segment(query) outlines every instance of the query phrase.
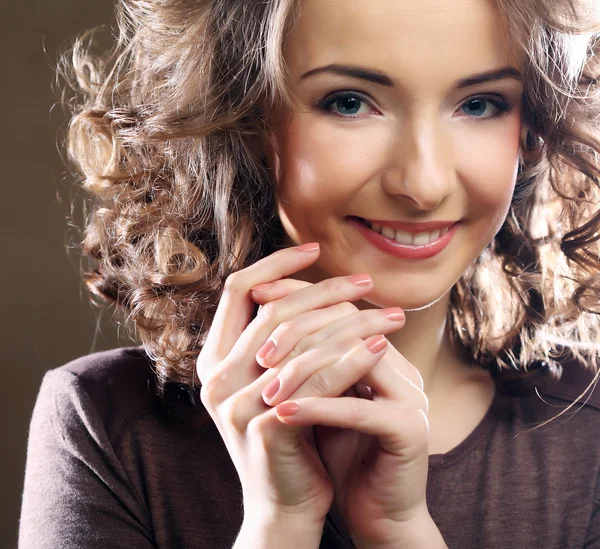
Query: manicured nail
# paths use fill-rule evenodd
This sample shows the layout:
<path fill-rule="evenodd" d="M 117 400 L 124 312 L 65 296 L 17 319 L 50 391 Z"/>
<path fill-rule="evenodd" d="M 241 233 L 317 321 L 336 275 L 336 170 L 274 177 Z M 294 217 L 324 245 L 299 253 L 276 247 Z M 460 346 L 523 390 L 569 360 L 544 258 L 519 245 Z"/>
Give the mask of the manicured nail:
<path fill-rule="evenodd" d="M 262 395 L 265 400 L 269 400 L 273 398 L 279 389 L 280 387 L 280 381 L 278 377 L 277 377 L 268 384 L 263 391 Z"/>
<path fill-rule="evenodd" d="M 299 410 L 299 405 L 295 402 L 289 401 L 291 402 L 285 402 L 281 404 L 276 407 L 276 411 L 277 415 L 282 416 L 290 416 L 295 414 Z"/>
<path fill-rule="evenodd" d="M 262 291 L 267 289 L 272 286 L 272 283 L 263 283 L 265 284 L 260 284 L 252 288 L 251 287 L 251 291 Z"/>
<path fill-rule="evenodd" d="M 272 354 L 276 347 L 276 345 L 270 338 L 259 350 L 256 354 L 256 357 L 259 358 L 263 359 L 263 360 L 268 358 L 268 356 Z"/>
<path fill-rule="evenodd" d="M 319 249 L 319 243 L 315 242 L 311 242 L 313 243 L 308 243 L 298 246 L 296 249 L 300 251 L 310 252 L 315 251 Z"/>
<path fill-rule="evenodd" d="M 405 319 L 405 315 L 402 309 L 397 307 L 392 307 L 394 308 L 389 308 L 382 310 L 382 313 L 389 319 L 393 321 L 401 321 Z"/>
<path fill-rule="evenodd" d="M 382 335 L 372 340 L 367 344 L 367 346 L 372 353 L 377 353 L 384 349 L 387 345 L 387 341 L 385 337 Z"/>
<path fill-rule="evenodd" d="M 372 278 L 367 274 L 362 274 L 358 275 L 354 275 L 348 278 L 354 284 L 358 286 L 365 285 L 369 284 L 372 280 Z"/>

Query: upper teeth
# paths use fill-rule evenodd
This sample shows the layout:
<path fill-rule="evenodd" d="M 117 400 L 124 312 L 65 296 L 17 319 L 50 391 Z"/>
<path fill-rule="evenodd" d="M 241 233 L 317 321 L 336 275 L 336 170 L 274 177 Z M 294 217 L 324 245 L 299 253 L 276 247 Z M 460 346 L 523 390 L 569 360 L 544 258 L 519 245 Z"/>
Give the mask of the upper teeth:
<path fill-rule="evenodd" d="M 375 224 L 365 221 L 368 226 L 373 230 L 378 232 L 388 238 L 393 239 L 400 244 L 411 245 L 424 245 L 432 242 L 445 235 L 449 229 L 445 228 L 432 231 L 412 233 L 404 230 L 398 230 L 380 225 Z"/>

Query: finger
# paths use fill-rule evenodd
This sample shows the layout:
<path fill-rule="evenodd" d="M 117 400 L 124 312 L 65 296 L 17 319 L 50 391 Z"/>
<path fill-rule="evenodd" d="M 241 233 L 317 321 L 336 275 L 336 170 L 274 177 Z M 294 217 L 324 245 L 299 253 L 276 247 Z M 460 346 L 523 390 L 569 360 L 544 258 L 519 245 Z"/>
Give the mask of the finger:
<path fill-rule="evenodd" d="M 287 362 L 311 348 L 319 346 L 313 338 L 309 341 L 307 337 L 340 319 L 357 310 L 355 306 L 348 302 L 343 302 L 331 306 L 306 312 L 296 316 L 292 319 L 279 324 L 271 334 L 266 343 L 256 352 L 256 360 L 261 366 L 268 368 L 278 365 L 285 358 Z M 318 343 L 323 343 L 327 338 L 319 338 Z M 301 347 L 299 341 L 305 342 Z M 271 343 L 275 344 L 274 348 Z"/>
<path fill-rule="evenodd" d="M 387 351 L 381 362 L 385 365 L 397 370 L 409 380 L 414 385 L 422 391 L 424 390 L 424 383 L 423 378 L 419 370 L 410 362 L 397 350 L 392 346 L 390 346 Z M 374 377 L 373 383 L 377 384 L 382 395 L 386 387 L 390 387 L 389 383 L 385 383 L 383 377 L 379 383 L 376 379 L 381 375 L 379 371 L 373 373 Z M 391 399 L 394 396 L 389 395 Z M 369 385 L 366 381 L 365 384 Z"/>
<path fill-rule="evenodd" d="M 429 424 L 427 416 L 420 408 L 410 408 L 399 402 L 379 400 L 379 401 L 346 397 L 332 398 L 309 397 L 298 400 L 287 401 L 278 405 L 275 409 L 278 419 L 287 424 L 302 426 L 313 425 L 322 425 L 350 429 L 379 437 L 380 443 L 384 450 L 395 455 L 406 454 L 407 449 L 421 449 L 427 442 L 429 431 Z"/>
<path fill-rule="evenodd" d="M 383 354 L 388 342 L 383 338 L 382 345 L 374 346 L 371 351 L 370 345 L 381 339 L 379 334 L 364 341 L 358 338 L 351 338 L 311 350 L 301 355 L 285 366 L 263 393 L 263 398 L 267 404 L 274 406 L 287 399 L 291 398 L 295 399 L 310 396 L 337 397 L 349 389 L 370 370 Z"/>
<path fill-rule="evenodd" d="M 264 285 L 259 285 L 258 288 L 251 288 L 251 297 L 257 304 L 262 305 L 286 296 L 293 292 L 311 285 L 311 283 L 302 280 L 298 280 L 290 278 L 285 278 L 273 282 L 264 287 L 260 287 Z"/>
<path fill-rule="evenodd" d="M 354 386 L 354 381 L 364 374 L 368 368 L 372 368 L 373 361 L 382 355 L 385 347 L 375 352 L 368 350 L 368 344 L 378 336 L 364 341 L 353 342 L 355 341 L 336 342 L 325 349 L 314 349 L 311 355 L 302 357 L 306 364 L 311 366 L 317 364 L 313 371 L 326 364 L 339 360 L 341 354 L 346 357 L 342 371 L 347 381 L 343 381 L 339 374 L 333 373 L 334 380 L 333 391 L 323 391 L 323 386 L 317 382 L 319 394 L 330 396 L 337 396 L 343 393 L 352 396 L 356 396 L 359 390 L 365 395 L 365 387 L 360 388 Z M 267 410 L 273 410 L 272 405 L 267 404 L 262 394 L 281 372 L 278 368 L 273 368 L 266 371 L 258 378 L 238 391 L 226 401 L 227 415 L 231 424 L 243 431 L 252 419 L 261 415 Z M 307 395 L 314 396 L 315 390 L 304 388 Z M 276 403 L 281 402 L 283 398 L 277 398 Z M 320 362 L 315 362 L 316 358 Z M 362 349 L 362 363 L 361 356 Z"/>
<path fill-rule="evenodd" d="M 345 301 L 357 300 L 363 298 L 373 288 L 373 282 L 367 274 L 344 276 L 326 279 L 299 290 L 283 298 L 266 304 L 259 315 L 253 319 L 237 340 L 227 358 L 229 365 L 239 368 L 239 364 L 248 362 L 248 356 L 252 357 L 252 367 L 256 366 L 255 354 L 275 329 L 282 323 L 298 315 L 314 309 L 319 309 Z M 367 284 L 351 282 L 357 276 L 362 278 L 367 275 Z"/>
<path fill-rule="evenodd" d="M 239 432 L 243 432 L 248 424 L 253 419 L 274 408 L 266 404 L 262 396 L 262 392 L 279 373 L 277 369 L 268 369 L 239 390 L 231 392 L 228 387 L 231 382 L 227 381 L 223 382 L 219 381 L 211 382 L 208 387 L 202 386 L 201 391 L 208 393 L 205 399 L 210 403 L 220 406 L 220 415 L 225 415 Z M 235 375 L 233 367 L 230 371 Z"/>
<path fill-rule="evenodd" d="M 284 366 L 278 366 L 267 370 L 257 379 L 239 391 L 236 396 L 242 399 L 240 421 L 244 426 L 252 418 L 283 401 L 312 396 L 335 397 L 340 395 L 353 396 L 371 400 L 383 399 L 401 402 L 403 406 L 419 408 L 428 413 L 429 404 L 426 394 L 398 369 L 398 356 L 412 368 L 415 368 L 390 345 L 383 349 L 383 356 L 373 363 L 368 360 L 362 363 L 363 370 L 354 363 L 347 363 L 338 370 L 328 372 L 328 379 L 323 378 L 324 371 L 309 384 L 306 380 L 326 363 L 331 364 L 335 357 L 335 348 L 344 342 L 333 342 L 327 352 L 332 352 L 329 359 L 323 352 L 323 348 L 311 350 L 303 355 L 306 364 L 305 375 L 301 375 L 301 368 L 296 375 L 287 370 L 289 377 L 298 376 L 298 381 L 279 381 L 279 385 L 287 389 L 283 394 L 279 393 L 272 400 L 263 398 L 262 393 L 278 377 L 285 374 L 285 370 L 289 363 Z M 375 336 L 364 341 L 362 345 L 364 349 Z M 292 385 L 298 387 L 294 392 L 290 390 Z M 321 354 L 321 362 L 315 362 Z M 384 365 L 380 364 L 384 360 L 388 362 Z M 329 387 L 330 391 L 324 391 L 325 387 Z"/>
<path fill-rule="evenodd" d="M 346 301 L 344 305 L 340 304 L 339 310 L 342 314 L 333 316 L 344 320 L 340 323 L 333 323 L 327 322 L 328 326 L 304 345 L 293 347 L 299 352 L 289 351 L 290 360 L 305 349 L 319 345 L 324 341 L 340 334 L 348 335 L 353 334 L 364 339 L 376 331 L 387 333 L 382 326 L 371 330 L 366 327 L 363 331 L 355 332 L 348 332 L 348 325 L 356 327 L 356 317 L 350 317 L 350 313 L 345 313 L 346 307 L 352 307 L 354 312 L 358 312 L 358 308 Z M 273 283 L 265 290 L 253 292 L 253 298 L 258 303 L 265 304 L 303 287 L 310 285 L 310 283 L 293 279 L 283 279 Z M 409 379 L 414 385 L 423 390 L 424 385 L 422 376 L 418 370 L 394 349 L 390 348 L 386 356 L 388 360 L 395 360 L 396 366 L 400 367 L 401 373 Z M 284 340 L 279 332 L 283 325 L 279 326 L 271 337 L 275 339 L 277 349 L 265 360 L 257 356 L 257 362 L 264 367 L 270 367 L 282 360 L 289 345 L 288 339 Z M 318 326 L 310 325 L 309 329 L 298 325 L 297 321 L 304 316 L 300 315 L 293 320 L 293 329 L 291 325 L 286 331 L 296 336 L 302 334 L 306 335 L 317 331 Z M 286 350 L 280 350 L 278 340 L 288 342 L 283 344 Z M 382 310 L 382 313 L 395 312 L 394 308 Z M 396 353 L 396 357 L 388 356 Z M 404 312 L 398 308 L 398 312 Z M 313 313 L 305 313 L 309 315 Z"/>
<path fill-rule="evenodd" d="M 262 394 L 264 390 L 275 378 L 279 374 L 281 370 L 277 368 L 272 368 L 267 370 L 257 379 L 236 393 L 230 400 L 235 403 L 235 424 L 241 429 L 245 429 L 246 425 L 254 418 L 262 414 L 267 410 L 273 410 L 273 407 L 265 403 Z M 356 383 L 343 393 L 346 396 L 354 396 L 360 398 L 371 398 L 370 389 L 361 383 Z"/>
<path fill-rule="evenodd" d="M 264 368 L 276 365 L 285 358 L 291 360 L 309 349 L 321 346 L 326 342 L 332 342 L 353 337 L 364 339 L 375 334 L 388 334 L 398 330 L 404 326 L 404 312 L 399 308 L 359 310 L 348 301 L 326 309 L 320 309 L 299 315 L 277 327 L 257 354 L 257 360 Z M 259 356 L 263 349 L 272 351 L 264 358 Z M 270 342 L 275 343 L 274 348 Z"/>
<path fill-rule="evenodd" d="M 224 360 L 236 343 L 250 321 L 255 305 L 249 294 L 249 289 L 259 284 L 276 280 L 294 273 L 306 267 L 315 261 L 319 255 L 319 250 L 304 252 L 296 247 L 279 250 L 248 267 L 232 274 L 228 277 L 205 344 L 202 349 L 198 358 L 197 365 L 198 374 L 201 382 L 209 375 L 212 365 Z"/>
<path fill-rule="evenodd" d="M 413 366 L 399 353 L 390 345 L 384 356 L 366 374 L 359 382 L 366 384 L 373 392 L 373 400 L 382 399 L 407 402 L 416 408 L 422 408 L 427 414 L 429 407 L 428 399 L 421 387 L 417 386 L 408 376 L 406 372 L 412 372 Z"/>
<path fill-rule="evenodd" d="M 311 283 L 305 281 L 288 278 L 284 278 L 271 283 L 261 284 L 256 287 L 250 289 L 250 295 L 255 303 L 259 305 L 258 312 L 260 313 L 262 306 L 271 301 L 279 299 L 293 292 L 311 285 Z"/>

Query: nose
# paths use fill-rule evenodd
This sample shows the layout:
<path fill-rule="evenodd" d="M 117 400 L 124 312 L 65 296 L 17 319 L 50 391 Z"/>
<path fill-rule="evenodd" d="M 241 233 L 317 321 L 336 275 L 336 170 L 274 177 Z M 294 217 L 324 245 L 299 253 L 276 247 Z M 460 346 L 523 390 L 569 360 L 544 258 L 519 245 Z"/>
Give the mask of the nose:
<path fill-rule="evenodd" d="M 452 192 L 454 185 L 455 171 L 452 166 L 452 157 L 451 148 L 442 130 L 433 122 L 424 122 L 422 118 L 409 125 L 405 125 L 397 131 L 390 152 L 390 161 L 388 169 L 384 171 L 383 183 L 386 190 L 389 194 L 406 201 L 422 210 L 433 210 L 439 207 L 443 200 Z"/>

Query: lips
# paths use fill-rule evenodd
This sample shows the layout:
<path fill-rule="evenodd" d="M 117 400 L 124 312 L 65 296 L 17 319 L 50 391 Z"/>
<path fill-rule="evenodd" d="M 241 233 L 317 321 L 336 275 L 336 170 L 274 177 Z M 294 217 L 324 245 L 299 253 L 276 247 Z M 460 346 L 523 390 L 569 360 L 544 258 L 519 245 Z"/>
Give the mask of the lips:
<path fill-rule="evenodd" d="M 354 216 L 347 218 L 350 225 L 355 227 L 362 236 L 375 247 L 386 253 L 403 259 L 418 260 L 427 259 L 437 255 L 450 243 L 459 227 L 460 223 L 453 223 L 443 236 L 442 234 L 435 240 L 426 244 L 403 244 L 389 238 L 370 228 L 366 222 L 361 218 Z"/>

